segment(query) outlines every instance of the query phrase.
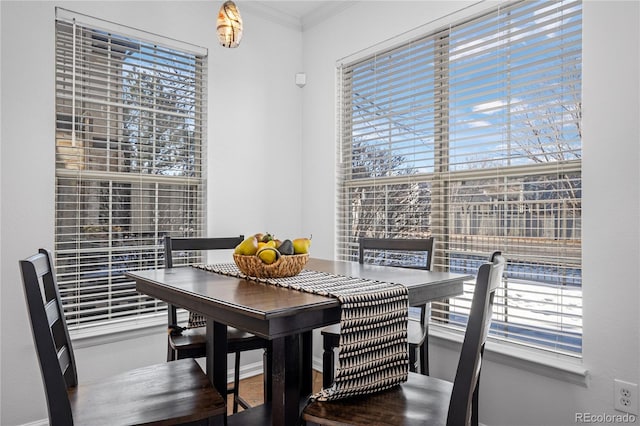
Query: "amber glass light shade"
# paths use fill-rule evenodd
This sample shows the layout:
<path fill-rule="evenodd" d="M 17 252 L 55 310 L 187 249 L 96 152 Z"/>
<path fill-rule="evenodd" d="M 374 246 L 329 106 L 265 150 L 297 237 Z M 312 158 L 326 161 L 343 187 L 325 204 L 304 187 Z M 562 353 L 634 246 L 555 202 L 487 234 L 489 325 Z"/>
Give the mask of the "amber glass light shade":
<path fill-rule="evenodd" d="M 242 20 L 239 12 L 233 1 L 226 1 L 221 7 L 218 14 L 217 23 L 217 32 L 219 40 L 222 46 L 229 48 L 233 48 L 238 47 L 241 39 L 242 38 L 243 28 Z"/>

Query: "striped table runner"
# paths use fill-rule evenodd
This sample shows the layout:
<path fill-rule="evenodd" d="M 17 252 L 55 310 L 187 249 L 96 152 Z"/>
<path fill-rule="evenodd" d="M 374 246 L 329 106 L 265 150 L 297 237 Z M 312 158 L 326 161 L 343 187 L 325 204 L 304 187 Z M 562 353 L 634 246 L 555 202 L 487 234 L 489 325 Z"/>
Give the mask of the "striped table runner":
<path fill-rule="evenodd" d="M 239 270 L 234 263 L 200 264 L 194 267 L 217 273 L 284 287 L 321 295 L 335 297 L 341 302 L 341 331 L 339 347 L 339 364 L 333 385 L 311 396 L 312 399 L 326 401 L 372 393 L 393 387 L 407 380 L 408 372 L 408 353 L 407 332 L 408 310 L 408 293 L 406 287 L 402 285 L 336 275 L 316 271 L 304 270 L 294 277 L 280 278 L 259 278 L 247 276 Z"/>

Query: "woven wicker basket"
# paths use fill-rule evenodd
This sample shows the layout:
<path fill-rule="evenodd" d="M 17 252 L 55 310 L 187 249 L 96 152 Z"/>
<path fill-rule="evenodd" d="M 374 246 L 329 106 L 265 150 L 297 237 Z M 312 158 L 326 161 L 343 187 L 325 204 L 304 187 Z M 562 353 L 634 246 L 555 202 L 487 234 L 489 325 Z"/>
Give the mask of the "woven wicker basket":
<path fill-rule="evenodd" d="M 240 271 L 249 276 L 264 278 L 281 278 L 294 276 L 301 272 L 310 255 L 305 254 L 281 256 L 276 262 L 268 265 L 264 263 L 256 256 L 250 256 L 233 254 L 234 260 Z"/>

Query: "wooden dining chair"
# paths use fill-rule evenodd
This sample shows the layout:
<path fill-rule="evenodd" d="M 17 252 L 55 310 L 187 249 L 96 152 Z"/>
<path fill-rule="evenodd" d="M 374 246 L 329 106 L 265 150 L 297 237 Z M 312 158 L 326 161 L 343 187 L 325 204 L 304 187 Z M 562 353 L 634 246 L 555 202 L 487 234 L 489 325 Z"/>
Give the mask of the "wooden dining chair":
<path fill-rule="evenodd" d="M 382 258 L 381 263 L 386 265 L 428 270 L 432 269 L 434 238 L 413 239 L 359 238 L 359 263 L 363 264 L 365 260 L 365 251 L 383 252 L 390 255 Z M 419 354 L 419 370 L 421 374 L 429 375 L 428 348 L 428 329 L 430 309 L 430 305 L 426 304 L 419 307 L 410 308 L 410 319 L 407 327 L 410 363 L 410 371 L 418 373 L 417 360 Z M 339 346 L 340 334 L 340 324 L 336 324 L 320 329 L 323 340 L 323 387 L 328 388 L 334 382 L 335 358 L 334 349 Z M 397 258 L 397 261 L 390 261 L 389 256 Z M 415 256 L 408 256 L 407 252 L 412 252 Z M 403 253 L 397 257 L 396 253 Z"/>
<path fill-rule="evenodd" d="M 402 425 L 432 425 L 465 426 L 478 424 L 478 389 L 485 342 L 490 325 L 494 294 L 502 279 L 505 261 L 500 252 L 495 252 L 491 257 L 491 261 L 483 264 L 479 268 L 468 321 L 466 328 L 457 370 L 453 383 L 432 377 L 409 372 L 408 381 L 392 389 L 375 394 L 327 402 L 312 401 L 304 408 L 301 417 L 304 422 L 322 425 L 369 425 L 373 424 L 381 426 Z"/>
<path fill-rule="evenodd" d="M 175 305 L 168 305 L 168 350 L 167 357 L 168 361 L 186 358 L 196 358 L 206 356 L 206 320 L 202 315 L 190 311 L 186 327 L 178 326 L 177 311 Z M 265 376 L 265 396 L 268 400 L 268 382 L 270 363 L 270 354 L 268 341 L 249 333 L 232 327 L 227 327 L 227 333 L 228 353 L 233 353 L 235 357 L 233 386 L 229 388 L 228 392 L 233 394 L 233 413 L 238 413 L 238 405 L 245 409 L 251 407 L 239 394 L 240 368 L 241 352 L 260 349 L 264 350 L 263 359 Z M 241 235 L 237 237 L 205 238 L 173 238 L 165 235 L 165 268 L 173 268 L 174 262 L 174 253 L 200 251 L 233 249 L 245 238 Z"/>
<path fill-rule="evenodd" d="M 224 400 L 195 361 L 191 359 L 139 368 L 89 383 L 78 383 L 75 359 L 72 344 L 70 340 L 51 257 L 48 251 L 40 249 L 38 253 L 20 262 L 25 295 L 47 401 L 50 426 L 84 425 L 131 425 L 135 424 L 162 425 L 191 424 L 223 424 L 226 410 Z"/>

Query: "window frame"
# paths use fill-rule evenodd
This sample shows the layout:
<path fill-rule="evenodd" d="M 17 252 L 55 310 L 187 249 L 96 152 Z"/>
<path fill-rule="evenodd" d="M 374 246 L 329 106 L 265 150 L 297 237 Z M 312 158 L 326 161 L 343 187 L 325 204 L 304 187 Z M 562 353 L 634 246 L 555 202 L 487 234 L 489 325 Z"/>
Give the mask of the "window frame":
<path fill-rule="evenodd" d="M 124 276 L 127 271 L 164 267 L 163 235 L 198 237 L 206 234 L 206 171 L 207 49 L 57 7 L 56 12 L 56 191 L 54 260 L 65 313 L 72 337 L 83 338 L 122 332 L 133 327 L 152 327 L 166 322 L 166 303 L 135 292 L 135 283 Z M 136 77 L 128 86 L 127 78 Z"/>
<path fill-rule="evenodd" d="M 438 238 L 447 235 L 449 211 L 440 206 L 450 206 L 451 182 L 512 177 L 577 174 L 581 182 L 581 158 L 538 165 L 515 164 L 500 168 L 500 173 L 496 175 L 496 168 L 484 167 L 473 169 L 452 170 L 448 165 L 450 149 L 449 102 L 450 93 L 448 60 L 434 61 L 433 72 L 433 89 L 429 94 L 433 99 L 433 153 L 441 152 L 446 154 L 439 157 L 435 154 L 431 168 L 409 176 L 390 173 L 386 175 L 374 173 L 368 176 L 354 175 L 353 135 L 358 131 L 354 129 L 355 111 L 363 106 L 352 103 L 353 72 L 361 63 L 380 61 L 371 68 L 388 66 L 384 61 L 396 50 L 428 40 L 432 43 L 434 53 L 448 51 L 452 27 L 473 23 L 482 24 L 485 17 L 516 9 L 521 2 L 517 2 L 512 5 L 481 12 L 477 15 L 463 21 L 446 25 L 426 34 L 414 34 L 412 40 L 368 54 L 355 60 L 338 64 L 337 84 L 338 98 L 338 183 L 336 217 L 337 225 L 336 251 L 338 259 L 354 261 L 358 237 L 405 237 L 436 236 L 436 269 L 449 270 L 448 257 L 453 251 Z M 431 185 L 428 211 L 423 212 L 431 219 L 425 223 L 394 232 L 392 226 L 371 225 L 372 229 L 359 230 L 353 227 L 353 209 L 360 214 L 365 210 L 355 205 L 349 191 L 364 190 L 368 184 L 371 188 L 380 187 L 382 203 L 394 206 L 393 198 L 388 195 L 392 190 L 386 188 L 402 185 Z M 515 343 L 528 349 L 549 351 L 569 357 L 581 358 L 581 336 L 578 350 L 562 350 L 560 345 L 545 348 L 537 344 L 530 347 L 523 341 Z M 391 219 L 383 212 L 384 220 L 408 223 L 416 218 L 399 216 Z M 436 309 L 446 319 L 450 305 L 446 303 Z M 432 324 L 447 327 L 446 321 L 432 317 Z M 380 116 L 393 114 L 392 107 L 384 110 L 380 106 Z M 473 281 L 464 286 L 467 297 L 473 290 Z M 493 322 L 504 314 L 497 305 Z M 503 339 L 490 335 L 491 340 L 513 343 L 511 339 Z M 465 325 L 461 323 L 452 328 L 460 331 Z M 376 198 L 376 189 L 366 193 Z M 501 300 L 509 300 L 502 289 Z M 463 272 L 472 273 L 474 268 L 468 268 Z M 580 303 L 580 337 L 582 332 Z M 378 107 L 371 100 L 370 108 Z M 464 296 L 453 300 L 465 300 Z M 392 135 L 387 139 L 391 145 Z M 375 223 L 376 218 L 370 218 L 371 222 Z M 554 13 L 547 10 L 546 15 Z M 407 52 L 398 54 L 408 56 Z M 439 217 L 442 223 L 437 223 Z"/>

